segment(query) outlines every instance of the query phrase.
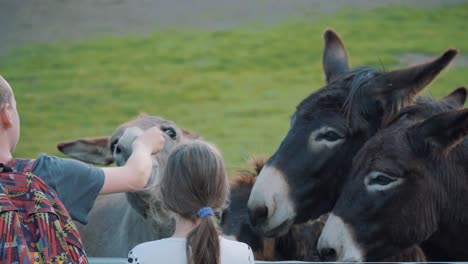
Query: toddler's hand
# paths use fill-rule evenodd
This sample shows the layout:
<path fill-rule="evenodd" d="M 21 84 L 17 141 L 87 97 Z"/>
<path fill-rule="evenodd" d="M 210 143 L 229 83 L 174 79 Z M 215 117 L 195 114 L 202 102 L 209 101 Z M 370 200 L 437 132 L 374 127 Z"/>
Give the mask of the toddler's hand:
<path fill-rule="evenodd" d="M 148 129 L 142 134 L 139 136 L 137 138 L 134 142 L 134 144 L 136 143 L 140 143 L 144 146 L 150 149 L 151 153 L 154 154 L 158 153 L 164 146 L 164 142 L 165 140 L 163 134 L 163 133 L 160 128 L 155 126 Z"/>

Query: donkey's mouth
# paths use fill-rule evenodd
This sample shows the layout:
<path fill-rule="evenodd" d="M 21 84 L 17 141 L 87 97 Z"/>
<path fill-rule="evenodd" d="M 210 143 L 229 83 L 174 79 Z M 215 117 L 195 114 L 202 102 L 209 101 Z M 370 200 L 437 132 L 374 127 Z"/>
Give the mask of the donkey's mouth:
<path fill-rule="evenodd" d="M 271 238 L 275 237 L 279 237 L 285 235 L 289 230 L 293 222 L 293 221 L 289 219 L 287 220 L 286 220 L 279 225 L 267 231 L 262 232 L 265 237 L 271 237 Z"/>

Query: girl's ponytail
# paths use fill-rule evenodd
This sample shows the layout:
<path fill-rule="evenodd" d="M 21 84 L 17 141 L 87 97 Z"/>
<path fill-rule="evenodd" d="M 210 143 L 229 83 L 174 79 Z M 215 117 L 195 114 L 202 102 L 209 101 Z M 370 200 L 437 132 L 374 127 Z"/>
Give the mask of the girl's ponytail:
<path fill-rule="evenodd" d="M 220 247 L 219 232 L 217 226 L 214 221 L 212 217 L 205 217 L 201 219 L 201 223 L 197 227 L 191 231 L 187 237 L 186 251 L 188 258 L 188 264 L 220 264 Z"/>

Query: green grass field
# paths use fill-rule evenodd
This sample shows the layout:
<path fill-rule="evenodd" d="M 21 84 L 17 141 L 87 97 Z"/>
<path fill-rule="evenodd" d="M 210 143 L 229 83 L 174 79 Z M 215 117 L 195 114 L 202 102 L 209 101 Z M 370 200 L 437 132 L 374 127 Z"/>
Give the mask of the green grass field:
<path fill-rule="evenodd" d="M 388 7 L 359 12 L 347 10 L 327 15 L 311 13 L 303 17 L 295 17 L 283 24 L 272 26 L 251 25 L 244 28 L 216 32 L 194 31 L 165 31 L 142 37 L 121 37 L 103 38 L 75 43 L 60 43 L 18 48 L 0 58 L 0 72 L 11 84 L 16 94 L 22 123 L 21 140 L 14 154 L 19 157 L 34 157 L 43 152 L 60 155 L 55 146 L 57 142 L 82 137 L 111 134 L 119 124 L 144 112 L 175 121 L 179 126 L 192 130 L 218 145 L 224 153 L 229 170 L 243 167 L 245 159 L 252 154 L 272 154 L 288 130 L 290 116 L 301 99 L 324 84 L 321 66 L 322 34 L 326 27 L 334 28 L 342 37 L 347 48 L 352 66 L 370 65 L 382 69 L 393 69 L 398 63 L 398 56 L 408 52 L 419 52 L 436 56 L 449 47 L 455 47 L 468 56 L 468 4 L 434 9 L 413 9 L 406 7 Z M 445 71 L 426 91 L 437 97 L 441 97 L 460 85 L 468 85 L 467 66 L 459 66 Z"/>

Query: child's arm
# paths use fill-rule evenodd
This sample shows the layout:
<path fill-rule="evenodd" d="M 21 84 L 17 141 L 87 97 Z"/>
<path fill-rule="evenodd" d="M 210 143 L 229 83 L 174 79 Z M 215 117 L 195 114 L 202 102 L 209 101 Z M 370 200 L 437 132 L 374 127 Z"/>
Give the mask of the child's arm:
<path fill-rule="evenodd" d="M 106 194 L 120 192 L 129 192 L 143 189 L 147 183 L 151 174 L 152 168 L 152 160 L 151 155 L 160 151 L 164 145 L 164 139 L 163 134 L 159 127 L 154 127 L 147 130 L 132 143 L 132 154 L 129 158 L 124 166 L 120 167 L 114 167 L 102 168 L 104 172 L 104 184 L 101 190 L 100 194 Z"/>

